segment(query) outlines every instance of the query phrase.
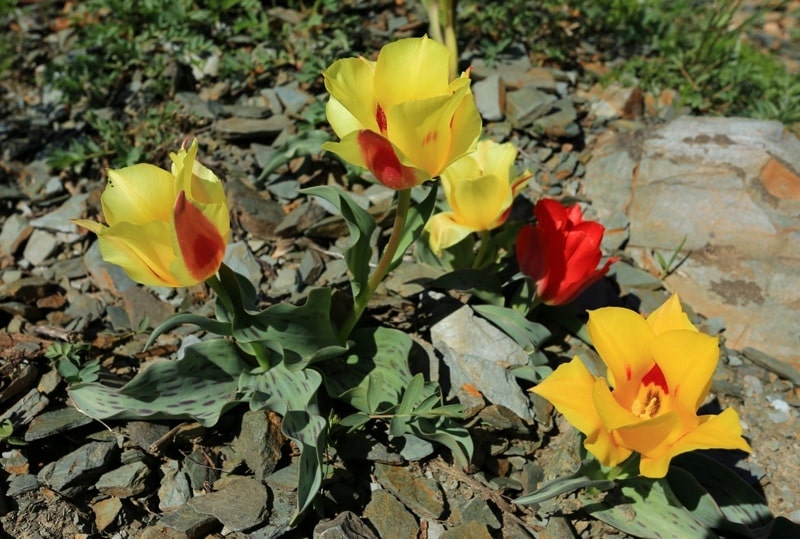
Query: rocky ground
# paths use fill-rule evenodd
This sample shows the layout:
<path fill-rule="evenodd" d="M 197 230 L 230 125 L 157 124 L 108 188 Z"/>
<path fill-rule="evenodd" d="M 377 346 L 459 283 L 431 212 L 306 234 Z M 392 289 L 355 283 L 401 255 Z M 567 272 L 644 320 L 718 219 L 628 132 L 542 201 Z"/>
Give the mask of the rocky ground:
<path fill-rule="evenodd" d="M 475 350 L 465 339 L 503 343 L 506 336 L 462 310 L 438 320 L 434 308 L 443 298 L 420 285 L 436 273 L 423 265 L 404 265 L 392 274 L 368 313 L 371 319 L 411 332 L 432 356 L 425 370 L 465 406 L 478 453 L 470 471 L 455 466 L 448 452 L 425 445 L 399 448 L 378 428 L 335 442 L 326 453 L 334 471 L 326 480 L 318 506 L 294 529 L 288 524 L 295 505 L 296 453 L 280 432 L 280 417 L 270 412 L 232 410 L 212 429 L 190 422 L 93 421 L 70 406 L 65 384 L 44 352 L 54 344 L 91 345 L 84 357 L 98 359 L 103 369 L 127 377 L 156 357 L 173 357 L 199 337 L 182 328 L 160 338 L 156 346 L 143 353 L 147 330 L 177 311 L 209 312 L 212 299 L 203 285 L 180 291 L 135 286 L 119 269 L 103 262 L 93 237 L 71 224 L 68 219 L 97 215 L 104 179 L 99 169 L 76 167 L 60 170 L 47 164 L 48 151 L 82 130 L 81 111 L 65 109 L 53 93 L 22 76 L 0 82 L 0 203 L 0 420 L 9 419 L 14 432 L 2 442 L 0 524 L 8 537 L 317 537 L 453 538 L 458 537 L 599 537 L 614 532 L 588 516 L 569 498 L 526 509 L 510 502 L 545 479 L 568 473 L 577 466 L 577 436 L 545 403 L 532 397 L 495 354 L 464 360 L 457 350 Z M 734 463 L 743 477 L 763 493 L 773 513 L 800 522 L 800 370 L 800 240 L 795 223 L 800 212 L 800 140 L 787 127 L 775 122 L 687 117 L 668 89 L 655 96 L 634 87 L 594 85 L 586 70 L 533 66 L 524 47 L 514 46 L 492 63 L 470 50 L 475 95 L 489 135 L 517 143 L 521 162 L 536 174 L 511 218 L 527 219 L 531 202 L 542 196 L 580 200 L 607 228 L 604 250 L 622 257 L 608 278 L 579 299 L 578 308 L 617 303 L 648 313 L 676 290 L 702 330 L 720 336 L 725 346 L 707 406 L 711 410 L 734 406 L 755 453 Z M 234 92 L 223 83 L 174 88 L 172 99 L 186 134 L 199 138 L 203 162 L 224 179 L 235 227 L 228 263 L 255 282 L 265 302 L 297 301 L 311 285 L 340 285 L 348 280 L 338 241 L 347 233 L 344 223 L 298 193 L 300 187 L 330 183 L 350 184 L 355 197 L 376 216 L 385 215 L 393 193 L 377 185 L 351 184 L 341 164 L 316 153 L 312 134 L 304 152 L 290 153 L 297 117 L 320 112 L 319 87 L 286 79 L 252 91 Z M 773 18 L 754 35 L 797 65 L 788 37 L 794 19 Z M 576 354 L 597 363 L 593 350 L 563 331 L 544 350 L 554 364 Z M 24 28 L 52 46 L 65 36 L 34 18 Z M 419 31 L 397 6 L 391 28 L 393 38 Z M 468 376 L 473 394 L 449 383 Z M 678 257 L 665 268 L 658 256 L 667 259 L 682 244 Z M 121 106 L 141 107 L 132 91 Z M 164 167 L 164 155 L 146 156 Z"/>

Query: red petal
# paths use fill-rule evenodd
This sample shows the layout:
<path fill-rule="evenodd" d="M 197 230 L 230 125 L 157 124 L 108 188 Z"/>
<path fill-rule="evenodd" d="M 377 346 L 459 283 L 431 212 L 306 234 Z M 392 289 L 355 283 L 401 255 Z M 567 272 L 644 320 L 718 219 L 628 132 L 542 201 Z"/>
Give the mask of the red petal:
<path fill-rule="evenodd" d="M 646 386 L 652 384 L 661 388 L 664 394 L 668 395 L 669 393 L 668 385 L 663 372 L 657 364 L 654 364 L 650 370 L 642 379 L 642 386 Z"/>
<path fill-rule="evenodd" d="M 414 169 L 401 164 L 390 142 L 383 137 L 369 130 L 362 130 L 358 136 L 358 141 L 365 164 L 375 177 L 383 184 L 392 189 L 399 190 L 410 188 L 420 183 L 417 179 Z"/>
<path fill-rule="evenodd" d="M 181 191 L 178 196 L 174 209 L 174 226 L 182 259 L 190 274 L 199 281 L 204 281 L 218 270 L 225 253 L 225 240 L 211 221 L 196 207 L 186 199 L 185 192 Z"/>

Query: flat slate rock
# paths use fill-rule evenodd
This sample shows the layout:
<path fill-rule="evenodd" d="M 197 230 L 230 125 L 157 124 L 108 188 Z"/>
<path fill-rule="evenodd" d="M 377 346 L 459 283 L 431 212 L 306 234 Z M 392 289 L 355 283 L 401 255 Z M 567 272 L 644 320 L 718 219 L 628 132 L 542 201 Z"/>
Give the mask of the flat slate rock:
<path fill-rule="evenodd" d="M 630 220 L 630 241 L 628 249 L 640 265 L 657 274 L 661 269 L 651 253 L 655 248 L 666 258 L 684 241 L 683 250 L 690 253 L 688 259 L 665 280 L 669 289 L 678 292 L 682 299 L 703 316 L 725 320 L 727 345 L 733 349 L 755 348 L 800 368 L 800 275 L 800 229 L 796 223 L 800 213 L 800 141 L 778 122 L 735 118 L 706 118 L 682 117 L 658 129 L 602 136 L 596 145 L 584 179 L 584 193 L 590 199 L 602 222 L 624 212 Z"/>

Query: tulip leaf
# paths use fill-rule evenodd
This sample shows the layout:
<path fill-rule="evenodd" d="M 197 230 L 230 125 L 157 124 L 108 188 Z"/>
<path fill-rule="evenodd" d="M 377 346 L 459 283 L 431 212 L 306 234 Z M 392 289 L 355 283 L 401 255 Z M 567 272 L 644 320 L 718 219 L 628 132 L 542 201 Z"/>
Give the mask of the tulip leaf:
<path fill-rule="evenodd" d="M 496 276 L 488 272 L 474 269 L 459 269 L 446 274 L 436 279 L 427 285 L 430 287 L 451 290 L 458 290 L 465 291 L 490 304 L 502 307 L 504 302 L 503 292 L 501 283 Z"/>
<path fill-rule="evenodd" d="M 495 305 L 482 304 L 473 306 L 474 310 L 507 334 L 519 344 L 525 350 L 537 349 L 551 337 L 551 332 L 543 325 L 529 320 L 513 309 Z"/>
<path fill-rule="evenodd" d="M 320 373 L 312 369 L 289 369 L 284 361 L 266 371 L 258 370 L 242 374 L 240 382 L 240 390 L 249 397 L 251 409 L 267 408 L 283 415 L 282 432 L 289 438 L 296 442 L 301 452 L 298 486 L 298 505 L 295 519 L 310 506 L 322 483 L 322 454 L 327 442 L 327 421 L 320 414 L 317 402 L 317 392 L 322 382 Z"/>
<path fill-rule="evenodd" d="M 727 521 L 745 526 L 750 529 L 757 529 L 767 525 L 772 521 L 773 517 L 763 497 L 727 466 L 699 452 L 682 454 L 673 459 L 670 472 L 672 474 L 672 468 L 685 472 L 693 477 L 700 488 L 707 492 L 721 511 Z M 697 493 L 682 487 L 686 485 L 679 485 L 668 476 L 671 485 L 686 507 L 692 507 L 697 499 Z"/>
<path fill-rule="evenodd" d="M 684 537 L 698 537 L 713 538 L 717 536 L 702 523 L 695 519 L 689 511 L 684 507 L 671 489 L 666 479 L 655 479 L 640 477 L 633 477 L 617 482 L 616 487 L 604 493 L 600 499 L 593 495 L 585 494 L 578 497 L 584 505 L 583 509 L 594 517 L 612 526 L 625 533 L 642 538 L 657 538 L 674 536 L 677 529 Z"/>
<path fill-rule="evenodd" d="M 410 207 L 397 249 L 393 256 L 389 266 L 389 272 L 400 264 L 407 249 L 422 235 L 425 225 L 434 211 L 436 202 L 437 188 L 438 184 L 432 184 L 430 190 L 424 199 Z"/>
<path fill-rule="evenodd" d="M 330 319 L 331 299 L 331 288 L 318 288 L 310 291 L 305 303 L 300 306 L 282 303 L 271 306 L 257 314 L 246 313 L 234 319 L 233 336 L 238 343 L 261 343 L 276 352 L 288 362 L 298 366 L 340 355 L 346 349 L 339 345 L 339 341 Z"/>
<path fill-rule="evenodd" d="M 374 219 L 369 213 L 353 201 L 351 197 L 339 188 L 331 186 L 320 186 L 300 190 L 305 194 L 319 197 L 334 205 L 347 223 L 350 235 L 350 244 L 344 256 L 349 269 L 353 276 L 351 283 L 354 297 L 358 297 L 361 290 L 366 288 L 370 272 L 369 262 L 372 255 L 371 238 L 376 226 Z"/>
<path fill-rule="evenodd" d="M 144 368 L 131 380 L 121 387 L 114 387 L 96 382 L 77 384 L 69 388 L 70 395 L 79 410 L 95 419 L 179 419 L 192 418 L 206 426 L 214 425 L 222 413 L 240 402 L 237 391 L 239 375 L 249 367 L 239 356 L 233 344 L 227 340 L 216 339 L 198 343 L 186 348 L 184 357 L 180 360 L 160 360 Z"/>
<path fill-rule="evenodd" d="M 603 479 L 593 479 L 582 475 L 574 474 L 569 476 L 559 477 L 545 483 L 535 491 L 514 500 L 514 503 L 521 505 L 531 505 L 543 502 L 560 495 L 574 492 L 581 489 L 594 488 L 602 491 L 607 490 L 613 487 L 614 483 L 611 481 Z"/>
<path fill-rule="evenodd" d="M 192 324 L 207 332 L 220 336 L 231 335 L 231 327 L 230 323 L 212 319 L 207 317 L 191 313 L 180 313 L 170 317 L 154 328 L 144 347 L 145 351 L 154 343 L 158 336 L 176 327 L 186 324 Z"/>

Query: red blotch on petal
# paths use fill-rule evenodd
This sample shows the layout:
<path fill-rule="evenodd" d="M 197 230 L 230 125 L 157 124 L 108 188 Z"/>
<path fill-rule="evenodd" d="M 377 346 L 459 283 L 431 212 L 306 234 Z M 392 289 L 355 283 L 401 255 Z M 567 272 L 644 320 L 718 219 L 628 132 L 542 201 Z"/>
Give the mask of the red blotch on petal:
<path fill-rule="evenodd" d="M 626 365 L 625 369 L 626 377 L 627 381 L 630 381 L 632 377 L 632 371 L 630 365 Z"/>
<path fill-rule="evenodd" d="M 663 372 L 656 363 L 642 379 L 642 386 L 655 385 L 661 388 L 665 395 L 669 395 L 669 389 Z"/>
<path fill-rule="evenodd" d="M 388 127 L 386 116 L 384 111 L 380 105 L 377 105 L 376 116 L 376 121 L 381 133 L 386 134 Z"/>
<path fill-rule="evenodd" d="M 178 196 L 174 209 L 174 224 L 180 251 L 180 255 L 191 275 L 199 281 L 204 281 L 218 270 L 225 253 L 225 238 L 222 237 L 217 229 L 199 209 L 186 199 L 185 192 L 181 191 Z"/>
<path fill-rule="evenodd" d="M 414 169 L 402 165 L 390 142 L 383 137 L 369 130 L 362 130 L 358 136 L 358 141 L 365 163 L 374 176 L 383 184 L 392 189 L 400 190 L 410 188 L 418 184 L 417 178 Z"/>

